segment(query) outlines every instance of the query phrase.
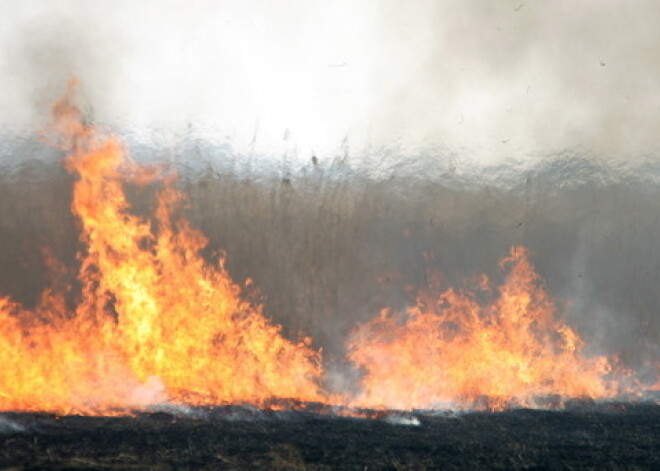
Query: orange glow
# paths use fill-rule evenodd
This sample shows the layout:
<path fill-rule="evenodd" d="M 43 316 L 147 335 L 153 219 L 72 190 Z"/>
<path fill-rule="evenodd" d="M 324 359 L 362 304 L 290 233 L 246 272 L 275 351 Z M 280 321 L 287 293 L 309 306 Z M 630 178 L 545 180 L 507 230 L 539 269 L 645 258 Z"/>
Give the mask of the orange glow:
<path fill-rule="evenodd" d="M 555 316 L 555 306 L 544 290 L 524 248 L 514 246 L 509 256 L 500 262 L 502 268 L 508 269 L 506 280 L 489 302 L 483 300 L 492 296 L 487 279 L 476 292 L 449 290 L 438 296 L 426 293 L 419 296 L 417 305 L 400 317 L 384 310 L 378 317 L 354 330 L 349 341 L 349 358 L 364 371 L 362 394 L 356 399 L 355 404 L 363 407 L 420 408 L 446 407 L 498 409 L 514 406 L 554 405 L 563 398 L 600 398 L 617 396 L 619 386 L 607 377 L 612 368 L 610 361 L 601 355 L 589 359 L 581 353 L 583 342 L 575 331 Z"/>
<path fill-rule="evenodd" d="M 310 339 L 289 340 L 263 315 L 262 306 L 247 302 L 224 268 L 222 258 L 209 262 L 200 255 L 208 240 L 179 214 L 185 197 L 173 187 L 174 177 L 157 168 L 133 163 L 119 141 L 84 123 L 79 109 L 73 104 L 74 82 L 65 97 L 56 103 L 48 138 L 67 152 L 65 167 L 76 176 L 71 208 L 79 223 L 81 248 L 77 287 L 65 286 L 64 268 L 45 250 L 44 258 L 54 277 L 34 309 L 27 309 L 5 296 L 0 298 L 0 410 L 50 411 L 59 413 L 120 414 L 166 402 L 194 405 L 209 405 L 247 403 L 275 409 L 286 407 L 354 417 L 377 417 L 382 408 L 428 408 L 499 409 L 516 406 L 560 405 L 563 398 L 609 398 L 627 390 L 613 378 L 613 362 L 604 356 L 586 357 L 580 335 L 555 315 L 556 309 L 529 260 L 527 250 L 517 246 L 499 264 L 508 272 L 503 285 L 496 289 L 484 274 L 473 279 L 474 291 L 450 289 L 442 293 L 420 293 L 416 306 L 399 315 L 385 310 L 377 318 L 352 330 L 348 343 L 348 358 L 364 372 L 360 393 L 353 399 L 324 392 L 321 354 L 310 347 Z M 137 216 L 126 194 L 126 186 L 158 186 L 155 208 L 150 216 Z M 80 292 L 72 304 L 71 292 Z"/>
<path fill-rule="evenodd" d="M 660 362 L 655 362 L 653 366 L 651 367 L 655 370 L 655 374 L 656 382 L 653 384 L 646 384 L 645 387 L 646 391 L 659 392 L 660 392 Z"/>
<path fill-rule="evenodd" d="M 319 353 L 310 348 L 308 338 L 295 343 L 284 338 L 279 327 L 266 320 L 260 308 L 241 299 L 239 287 L 231 281 L 220 260 L 210 265 L 200 255 L 208 240 L 176 214 L 183 196 L 167 182 L 159 193 L 155 214 L 149 219 L 133 215 L 124 191 L 126 181 L 139 186 L 153 180 L 158 172 L 132 162 L 116 138 L 104 136 L 82 122 L 80 111 L 72 104 L 73 83 L 65 97 L 54 106 L 54 123 L 50 131 L 57 144 L 68 152 L 66 168 L 77 176 L 73 191 L 72 211 L 79 219 L 83 251 L 79 256 L 82 263 L 78 277 L 83 290 L 74 313 L 67 311 L 63 294 L 54 289 L 45 290 L 38 308 L 29 312 L 5 297 L 0 300 L 0 409 L 41 410 L 61 412 L 105 413 L 147 406 L 167 400 L 195 405 L 245 402 L 259 404 L 273 398 L 296 398 L 303 401 L 318 401 L 323 397 L 317 384 L 322 373 Z"/>

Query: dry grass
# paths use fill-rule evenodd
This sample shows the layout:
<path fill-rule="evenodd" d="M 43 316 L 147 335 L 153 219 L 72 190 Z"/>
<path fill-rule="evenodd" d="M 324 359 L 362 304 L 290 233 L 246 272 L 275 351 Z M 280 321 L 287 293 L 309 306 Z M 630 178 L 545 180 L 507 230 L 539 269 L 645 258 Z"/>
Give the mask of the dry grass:
<path fill-rule="evenodd" d="M 521 175 L 519 184 L 506 191 L 484 184 L 469 187 L 398 179 L 375 181 L 351 172 L 347 167 L 311 166 L 284 179 L 276 176 L 248 177 L 211 170 L 181 177 L 179 185 L 189 196 L 188 216 L 210 239 L 210 251 L 226 250 L 228 270 L 239 283 L 251 277 L 268 314 L 284 326 L 287 335 L 309 334 L 330 358 L 341 359 L 345 335 L 356 323 L 368 320 L 384 307 L 399 309 L 411 303 L 416 289 L 425 288 L 433 271 L 443 272 L 446 284 L 459 284 L 462 279 L 484 271 L 498 277 L 496 261 L 515 243 L 530 247 L 533 260 L 568 320 L 600 349 L 619 353 L 631 363 L 648 356 L 660 341 L 660 324 L 655 311 L 660 302 L 660 271 L 656 254 L 660 253 L 660 215 L 657 211 L 660 189 L 649 186 L 618 183 L 603 185 L 588 182 L 560 189 L 551 175 Z M 78 247 L 75 219 L 69 213 L 72 178 L 57 166 L 33 162 L 0 174 L 0 291 L 30 305 L 47 282 L 40 247 L 46 247 L 71 267 Z M 151 205 L 149 192 L 132 191 L 136 206 L 145 213 Z"/>

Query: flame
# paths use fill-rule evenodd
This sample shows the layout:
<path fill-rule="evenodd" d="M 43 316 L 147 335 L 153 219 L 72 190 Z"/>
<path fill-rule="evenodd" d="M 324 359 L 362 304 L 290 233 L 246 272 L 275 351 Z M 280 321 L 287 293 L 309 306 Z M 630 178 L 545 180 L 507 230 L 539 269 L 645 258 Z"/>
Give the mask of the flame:
<path fill-rule="evenodd" d="M 0 409 L 43 410 L 62 412 L 108 413 L 115 409 L 142 407 L 167 400 L 195 405 L 244 402 L 256 404 L 275 398 L 292 398 L 315 402 L 323 397 L 318 385 L 321 374 L 320 354 L 312 349 L 308 338 L 295 343 L 282 337 L 281 328 L 268 321 L 261 308 L 242 300 L 239 287 L 230 279 L 220 260 L 210 264 L 199 255 L 208 242 L 204 236 L 176 213 L 184 199 L 168 179 L 158 196 L 153 218 L 142 218 L 132 213 L 125 191 L 126 182 L 141 186 L 153 180 L 159 172 L 132 162 L 116 137 L 103 135 L 83 122 L 80 110 L 73 104 L 74 82 L 66 95 L 54 107 L 54 122 L 50 132 L 58 145 L 67 150 L 66 168 L 77 176 L 73 191 L 72 212 L 79 218 L 83 251 L 79 254 L 81 295 L 75 309 L 68 309 L 62 290 L 46 289 L 37 308 L 30 312 L 4 296 L 0 300 Z"/>
<path fill-rule="evenodd" d="M 399 409 L 446 407 L 501 409 L 510 406 L 534 406 L 549 398 L 600 398 L 617 396 L 620 385 L 607 377 L 614 365 L 604 356 L 587 357 L 582 353 L 583 342 L 577 332 L 555 316 L 555 305 L 543 289 L 542 283 L 529 260 L 527 250 L 521 247 L 513 247 L 509 256 L 500 261 L 501 268 L 509 268 L 508 274 L 495 299 L 488 303 L 483 300 L 491 293 L 490 282 L 483 278 L 481 289 L 472 292 L 450 289 L 438 296 L 427 293 L 420 294 L 417 304 L 401 317 L 385 310 L 378 317 L 354 330 L 348 343 L 349 358 L 364 371 L 362 391 L 354 404 L 364 407 L 382 406 Z"/>
<path fill-rule="evenodd" d="M 81 248 L 76 288 L 66 285 L 65 269 L 45 250 L 44 259 L 55 276 L 34 309 L 27 309 L 5 296 L 0 298 L 0 410 L 52 411 L 61 413 L 114 414 L 169 401 L 191 405 L 247 403 L 278 408 L 313 402 L 334 405 L 319 409 L 350 416 L 371 416 L 360 408 L 427 408 L 446 407 L 499 409 L 511 406 L 535 406 L 550 398 L 604 398 L 617 396 L 624 387 L 612 378 L 613 361 L 603 356 L 586 357 L 580 335 L 555 315 L 556 309 L 529 260 L 527 250 L 516 246 L 499 264 L 508 271 L 504 284 L 495 290 L 485 274 L 476 278 L 474 291 L 450 289 L 441 294 L 421 293 L 416 306 L 399 316 L 385 309 L 377 318 L 354 329 L 348 341 L 348 358 L 364 372 L 361 392 L 353 399 L 322 390 L 323 371 L 320 353 L 312 348 L 308 337 L 294 342 L 283 337 L 281 328 L 264 317 L 262 306 L 247 302 L 223 266 L 222 257 L 210 262 L 200 255 L 208 240 L 179 214 L 186 198 L 173 187 L 174 176 L 133 162 L 116 137 L 105 135 L 86 123 L 73 101 L 76 83 L 72 82 L 66 95 L 56 103 L 49 138 L 67 152 L 65 167 L 76 176 L 71 208 L 79 223 Z M 126 185 L 154 187 L 161 180 L 154 211 L 147 217 L 137 216 L 126 194 Z"/>

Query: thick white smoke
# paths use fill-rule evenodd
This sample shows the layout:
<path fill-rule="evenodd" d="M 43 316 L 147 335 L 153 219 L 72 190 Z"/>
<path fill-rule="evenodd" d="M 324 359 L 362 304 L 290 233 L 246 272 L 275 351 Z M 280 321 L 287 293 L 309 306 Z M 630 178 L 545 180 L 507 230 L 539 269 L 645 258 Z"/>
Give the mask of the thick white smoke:
<path fill-rule="evenodd" d="M 660 31 L 656 26 L 660 5 L 653 1 L 468 1 L 458 2 L 373 0 L 321 2 L 297 1 L 146 1 L 4 0 L 0 4 L 0 126 L 36 128 L 48 116 L 47 107 L 61 92 L 66 79 L 74 73 L 80 78 L 96 120 L 130 128 L 155 126 L 175 136 L 192 124 L 203 134 L 230 141 L 233 147 L 280 155 L 285 148 L 304 158 L 336 152 L 345 141 L 355 150 L 400 144 L 407 150 L 436 145 L 489 163 L 576 148 L 604 156 L 633 157 L 656 150 L 660 91 L 658 82 Z"/>

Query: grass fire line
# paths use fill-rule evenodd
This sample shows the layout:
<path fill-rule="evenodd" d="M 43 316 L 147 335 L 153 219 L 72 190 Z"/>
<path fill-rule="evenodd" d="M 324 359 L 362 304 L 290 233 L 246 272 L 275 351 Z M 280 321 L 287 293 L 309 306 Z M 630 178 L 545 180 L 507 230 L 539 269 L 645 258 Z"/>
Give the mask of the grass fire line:
<path fill-rule="evenodd" d="M 45 134 L 49 141 L 66 152 L 65 166 L 75 177 L 71 210 L 79 222 L 81 246 L 79 274 L 80 295 L 73 310 L 55 286 L 45 289 L 35 309 L 28 309 L 7 297 L 0 298 L 0 410 L 95 414 L 121 414 L 167 402 L 189 405 L 250 404 L 264 407 L 279 401 L 315 402 L 358 408 L 417 408 L 502 409 L 507 407 L 548 405 L 547 398 L 613 398 L 640 390 L 632 374 L 611 357 L 586 355 L 579 334 L 556 315 L 556 308 L 523 247 L 515 247 L 499 263 L 508 276 L 497 289 L 483 276 L 476 287 L 419 292 L 417 304 L 401 314 L 384 310 L 371 321 L 356 326 L 345 341 L 348 359 L 362 374 L 357 394 L 327 390 L 323 359 L 310 338 L 286 339 L 280 327 L 265 317 L 263 306 L 246 300 L 239 286 L 231 280 L 220 256 L 210 262 L 200 254 L 208 240 L 180 214 L 186 197 L 174 187 L 175 176 L 160 168 L 133 162 L 119 140 L 84 122 L 80 109 L 74 105 L 76 84 L 72 81 L 64 97 L 53 106 L 53 122 Z M 134 215 L 124 186 L 145 186 L 159 183 L 155 209 L 148 219 Z"/>

